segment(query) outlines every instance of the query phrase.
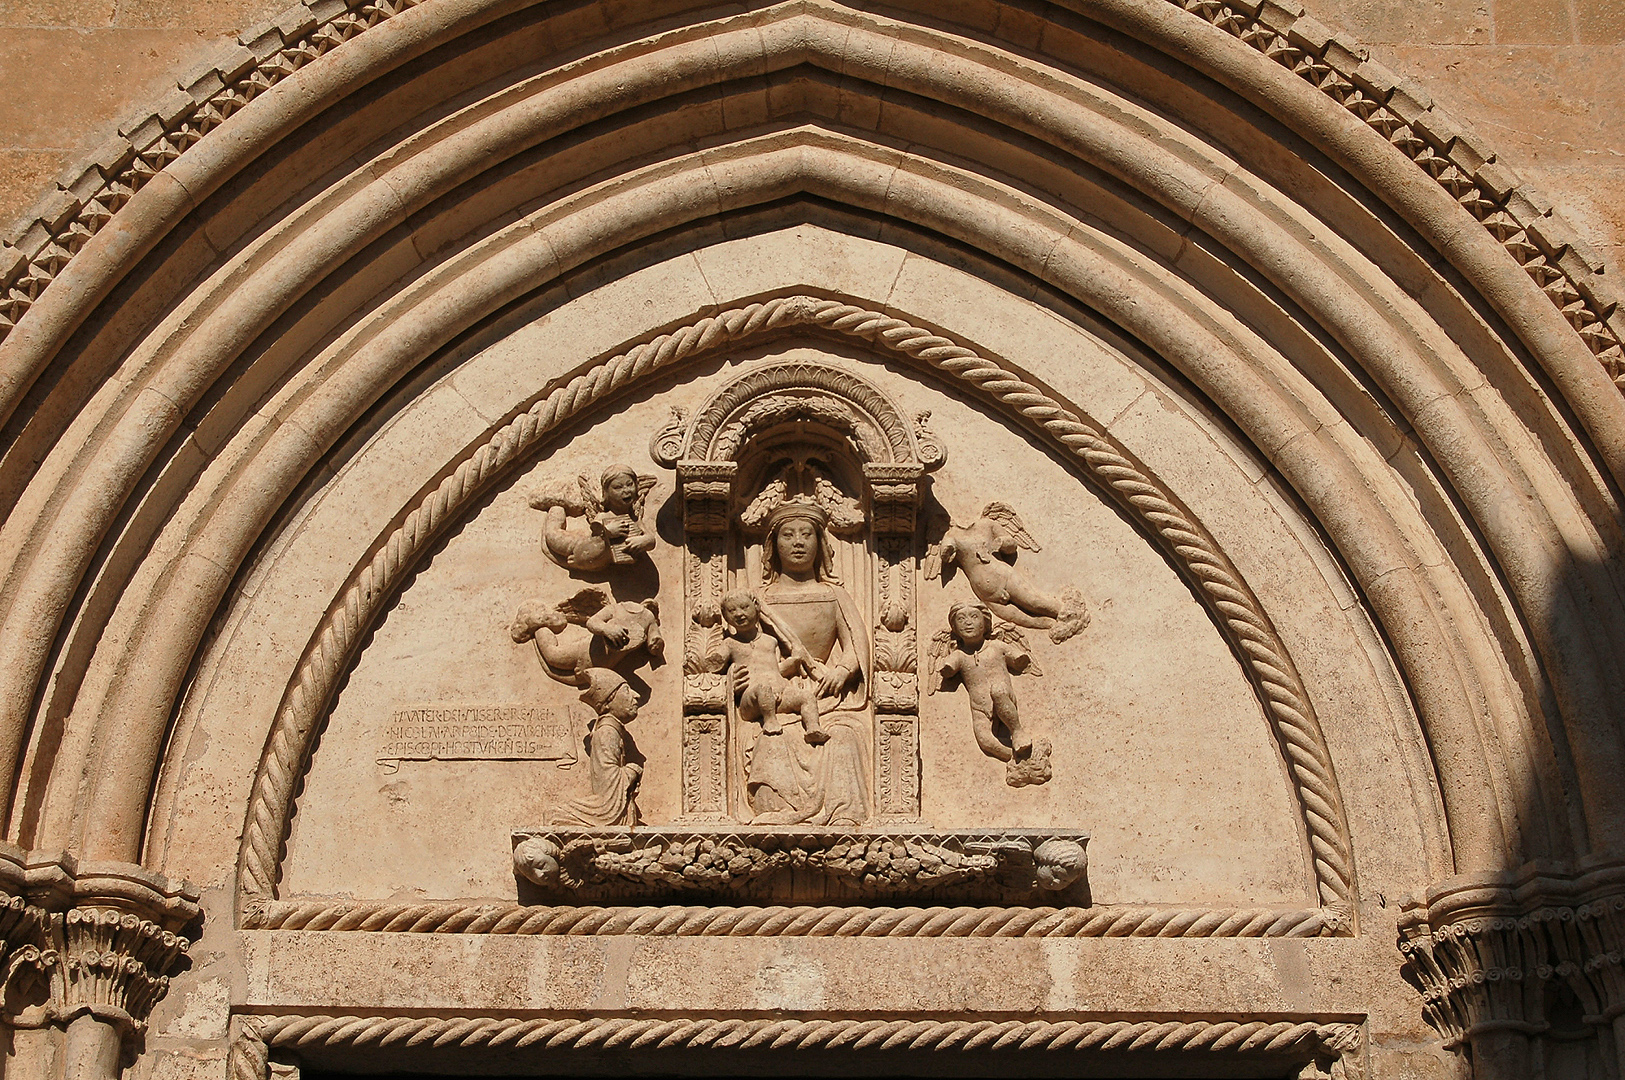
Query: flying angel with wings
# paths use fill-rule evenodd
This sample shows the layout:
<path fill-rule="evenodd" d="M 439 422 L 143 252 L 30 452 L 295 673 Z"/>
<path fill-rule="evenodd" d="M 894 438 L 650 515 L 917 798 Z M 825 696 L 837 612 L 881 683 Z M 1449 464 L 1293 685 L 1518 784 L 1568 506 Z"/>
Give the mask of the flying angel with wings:
<path fill-rule="evenodd" d="M 534 494 L 529 505 L 548 514 L 543 526 L 543 545 L 550 559 L 569 571 L 599 571 L 614 565 L 630 565 L 655 546 L 655 532 L 643 521 L 648 497 L 657 480 L 653 477 L 639 476 L 630 466 L 616 464 L 605 468 L 597 484 L 586 474 L 559 482 Z M 588 526 L 586 532 L 569 528 L 569 517 L 583 516 Z"/>
<path fill-rule="evenodd" d="M 663 664 L 665 644 L 659 622 L 659 610 L 657 600 L 616 602 L 604 586 L 589 586 L 550 606 L 534 600 L 521 605 L 509 633 L 516 644 L 533 642 L 547 675 L 567 685 L 585 686 L 589 671 L 595 668 L 617 669 L 631 654 L 643 652 L 652 668 Z"/>
<path fill-rule="evenodd" d="M 991 612 L 981 604 L 964 601 L 953 604 L 948 615 L 948 628 L 933 635 L 928 654 L 927 693 L 935 693 L 956 678 L 968 694 L 975 740 L 984 754 L 1007 763 L 1007 781 L 1013 786 L 1048 781 L 1049 742 L 1033 739 L 1021 723 L 1011 676 L 1023 673 L 1041 675 L 1018 628 L 995 625 Z M 1002 727 L 1008 736 L 1008 742 L 1000 738 L 995 725 Z"/>
<path fill-rule="evenodd" d="M 963 569 L 974 594 L 996 617 L 1025 628 L 1047 630 L 1051 640 L 1057 644 L 1066 641 L 1088 625 L 1089 617 L 1081 592 L 1069 586 L 1057 598 L 1037 587 L 1013 565 L 1018 550 L 1041 551 L 1013 508 L 1000 500 L 987 503 L 977 521 L 967 525 L 949 523 L 941 541 L 929 548 L 923 568 L 927 577 L 940 575 L 944 583 L 950 580 L 956 567 Z"/>

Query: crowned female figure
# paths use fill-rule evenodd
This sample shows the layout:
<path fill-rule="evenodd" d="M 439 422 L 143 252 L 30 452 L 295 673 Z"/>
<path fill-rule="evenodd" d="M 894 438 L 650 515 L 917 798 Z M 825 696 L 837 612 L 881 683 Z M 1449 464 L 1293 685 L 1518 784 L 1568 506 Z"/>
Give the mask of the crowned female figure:
<path fill-rule="evenodd" d="M 807 739 L 801 717 L 793 712 L 782 713 L 779 733 L 757 732 L 749 753 L 745 787 L 756 824 L 857 825 L 868 818 L 868 757 L 871 738 L 869 711 L 869 642 L 857 606 L 834 572 L 833 552 L 826 531 L 829 515 L 817 501 L 804 496 L 784 500 L 767 518 L 763 558 L 765 582 L 760 599 L 763 613 L 793 638 L 786 646 L 802 648 L 811 659 L 809 675 L 800 676 L 817 696 L 819 714 L 828 739 L 820 743 Z"/>

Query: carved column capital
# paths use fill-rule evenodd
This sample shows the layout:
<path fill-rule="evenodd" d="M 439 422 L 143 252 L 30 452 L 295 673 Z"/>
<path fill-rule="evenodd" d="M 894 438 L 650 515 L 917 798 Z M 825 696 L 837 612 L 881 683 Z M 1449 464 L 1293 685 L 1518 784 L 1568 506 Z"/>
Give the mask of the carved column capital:
<path fill-rule="evenodd" d="M 1399 945 L 1414 983 L 1423 994 L 1425 1020 L 1443 1036 L 1446 1047 L 1456 1049 L 1476 1035 L 1503 1030 L 1534 1034 L 1544 1030 L 1540 996 L 1542 982 L 1554 973 L 1545 939 L 1523 918 L 1475 918 L 1434 928 L 1418 922 L 1402 927 Z"/>
<path fill-rule="evenodd" d="M 34 993 L 41 1000 L 24 1002 L 36 1022 L 67 1023 L 88 1014 L 130 1035 L 142 1031 L 153 1006 L 165 995 L 170 977 L 179 970 L 200 918 L 196 890 L 135 865 L 118 863 L 80 863 L 69 855 L 28 852 L 0 844 L 0 890 L 7 895 L 0 903 L 0 959 L 4 962 L 5 992 Z"/>
<path fill-rule="evenodd" d="M 0 923 L 0 1007 L 0 1012 L 8 1023 L 17 1024 L 19 1012 L 30 1011 L 36 1023 L 49 1020 L 48 995 L 49 980 L 60 959 L 57 919 L 41 900 L 71 895 L 71 885 L 58 860 L 40 860 L 36 855 L 7 844 L 0 844 Z"/>
<path fill-rule="evenodd" d="M 722 536 L 727 531 L 737 464 L 732 461 L 683 460 L 675 464 L 684 505 L 684 526 L 686 536 Z"/>
<path fill-rule="evenodd" d="M 61 916 L 63 946 L 55 986 L 53 1014 L 64 1024 L 85 1013 L 132 1033 L 143 1031 L 152 1007 L 166 994 L 170 978 L 178 969 L 191 941 L 150 919 L 111 907 L 87 906 L 75 908 Z"/>
<path fill-rule="evenodd" d="M 1399 949 L 1404 956 L 1406 973 L 1423 994 L 1425 1019 L 1441 1034 L 1447 1047 L 1458 1048 L 1501 1031 L 1535 1035 L 1546 1030 L 1545 995 L 1553 979 L 1564 982 L 1580 1002 L 1586 1024 L 1608 1025 L 1625 1015 L 1625 867 L 1611 865 L 1576 875 L 1551 874 L 1532 869 L 1484 880 L 1452 882 L 1433 891 L 1426 900 L 1408 903 L 1401 917 Z"/>

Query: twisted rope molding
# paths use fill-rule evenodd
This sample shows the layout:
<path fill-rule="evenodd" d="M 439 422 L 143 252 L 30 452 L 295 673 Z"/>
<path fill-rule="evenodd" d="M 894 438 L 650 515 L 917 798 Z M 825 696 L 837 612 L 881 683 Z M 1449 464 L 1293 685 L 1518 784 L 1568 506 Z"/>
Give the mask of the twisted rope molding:
<path fill-rule="evenodd" d="M 1287 764 L 1306 831 L 1321 904 L 1352 908 L 1354 863 L 1330 755 L 1300 676 L 1261 605 L 1213 539 L 1163 485 L 1113 440 L 1031 384 L 956 342 L 889 316 L 832 300 L 791 294 L 711 316 L 618 354 L 551 391 L 462 460 L 436 489 L 426 495 L 359 570 L 319 626 L 280 705 L 255 781 L 242 846 L 238 890 L 245 909 L 273 895 L 296 782 L 308 761 L 320 721 L 372 622 L 445 529 L 507 470 L 568 420 L 647 375 L 720 347 L 790 327 L 815 328 L 860 339 L 930 366 L 1009 409 L 1083 465 L 1084 471 L 1152 534 L 1184 573 L 1248 676 Z"/>
<path fill-rule="evenodd" d="M 230 1080 L 266 1080 L 269 1049 L 332 1046 L 409 1049 L 420 1048 L 656 1050 L 678 1048 L 748 1050 L 848 1050 L 1194 1052 L 1265 1055 L 1341 1056 L 1357 1049 L 1362 1038 L 1359 1024 L 1298 1021 L 1178 1021 L 862 1019 L 855 1018 L 609 1017 L 530 1018 L 350 1016 L 242 1016 L 230 1052 Z"/>
<path fill-rule="evenodd" d="M 1168 910 L 1151 908 L 869 907 L 811 906 L 753 907 L 652 906 L 648 907 L 555 907 L 507 905 L 268 902 L 256 905 L 245 914 L 243 928 L 257 930 L 573 936 L 626 934 L 659 936 L 952 937 L 1223 937 L 1256 938 L 1333 936 L 1351 931 L 1349 915 L 1337 909 Z"/>
<path fill-rule="evenodd" d="M 1167 0 L 1304 79 L 1383 137 L 1436 182 L 1482 225 L 1547 295 L 1622 392 L 1625 388 L 1625 312 L 1600 260 L 1541 192 L 1529 185 L 1417 85 L 1369 59 L 1367 51 L 1347 35 L 1305 14 L 1296 3 L 1259 4 L 1254 0 Z M 133 194 L 236 111 L 313 60 L 424 0 L 315 0 L 288 8 L 267 28 L 245 36 L 222 64 L 212 66 L 174 91 L 157 112 L 121 131 L 74 181 L 58 184 L 34 209 L 9 242 L 0 244 L 0 343 L 92 236 L 107 224 Z"/>

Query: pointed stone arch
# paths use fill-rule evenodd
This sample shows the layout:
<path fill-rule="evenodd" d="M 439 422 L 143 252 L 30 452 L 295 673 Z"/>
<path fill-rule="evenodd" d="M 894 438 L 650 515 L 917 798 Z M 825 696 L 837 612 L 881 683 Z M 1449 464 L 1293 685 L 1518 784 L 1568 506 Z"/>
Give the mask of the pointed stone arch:
<path fill-rule="evenodd" d="M 0 260 L 0 412 L 10 423 L 0 469 L 0 782 L 9 789 L 15 840 L 114 863 L 140 860 L 171 735 L 215 626 L 240 605 L 258 564 L 334 460 L 414 388 L 545 309 L 548 290 L 588 289 L 620 264 L 790 203 L 837 207 L 875 235 L 907 232 L 1064 313 L 1116 334 L 1302 505 L 1306 536 L 1374 626 L 1421 769 L 1416 800 L 1444 807 L 1418 886 L 1432 890 L 1404 932 L 1440 1031 L 1463 1040 L 1488 961 L 1511 940 L 1585 964 L 1584 951 L 1539 923 L 1450 923 L 1548 906 L 1611 934 L 1625 810 L 1622 745 L 1625 431 L 1618 313 L 1599 265 L 1558 218 L 1415 90 L 1289 5 L 1113 0 L 1061 4 L 1036 36 L 1018 5 L 900 3 L 881 10 L 808 0 L 736 10 L 509 0 L 305 4 L 117 141 Z M 969 386 L 1057 445 L 1154 536 L 1193 586 L 1253 683 L 1298 798 L 1323 910 L 1224 917 L 1237 934 L 1348 931 L 1342 904 L 1360 903 L 1346 814 L 1308 693 L 1256 598 L 1191 513 L 1100 428 L 951 326 L 834 298 L 737 288 L 608 361 L 549 386 L 428 485 L 361 561 L 292 673 L 253 792 L 239 891 L 251 907 L 270 895 L 286 801 L 328 697 L 378 604 L 452 520 L 545 433 L 689 356 L 793 326 L 865 339 Z M 1101 933 L 1163 934 L 1212 923 L 1213 913 L 1108 917 Z M 1013 924 L 935 912 L 896 923 L 1007 933 Z M 1076 911 L 1024 929 L 1083 926 Z"/>

